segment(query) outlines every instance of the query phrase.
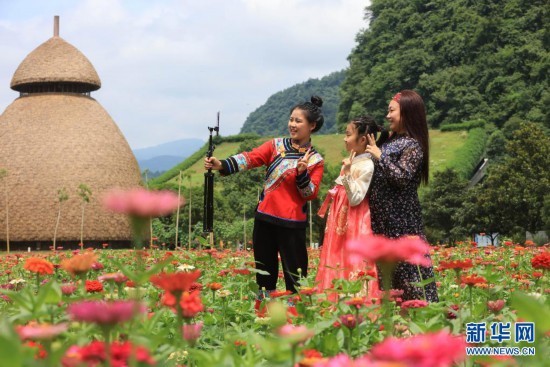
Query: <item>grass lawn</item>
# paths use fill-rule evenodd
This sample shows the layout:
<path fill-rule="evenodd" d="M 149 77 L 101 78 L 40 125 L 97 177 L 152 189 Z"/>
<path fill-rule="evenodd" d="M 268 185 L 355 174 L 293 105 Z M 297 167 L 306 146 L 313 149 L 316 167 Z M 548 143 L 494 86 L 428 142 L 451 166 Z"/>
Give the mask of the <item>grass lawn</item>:
<path fill-rule="evenodd" d="M 463 131 L 453 132 L 442 132 L 438 130 L 430 130 L 430 166 L 431 174 L 437 171 L 444 169 L 467 139 L 467 132 Z M 314 135 L 312 139 L 315 147 L 320 150 L 328 164 L 335 165 L 340 165 L 342 158 L 347 155 L 344 146 L 344 134 L 332 134 L 328 135 Z M 222 143 L 216 147 L 214 154 L 217 158 L 224 159 L 231 155 L 238 153 L 238 149 L 241 143 L 236 142 L 232 143 Z M 201 183 L 202 185 L 204 174 L 203 161 L 201 158 L 183 173 L 191 173 L 191 179 L 194 184 Z M 258 145 L 270 138 L 268 137 L 263 137 L 258 140 Z M 174 177 L 170 181 L 176 182 L 178 177 Z M 187 179 L 183 184 L 187 184 Z"/>

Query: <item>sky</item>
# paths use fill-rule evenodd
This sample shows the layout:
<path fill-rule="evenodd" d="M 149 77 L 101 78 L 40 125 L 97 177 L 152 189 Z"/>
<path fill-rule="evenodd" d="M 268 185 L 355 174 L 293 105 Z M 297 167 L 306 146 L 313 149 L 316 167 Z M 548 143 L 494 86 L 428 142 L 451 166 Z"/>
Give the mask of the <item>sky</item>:
<path fill-rule="evenodd" d="M 237 135 L 248 115 L 263 104 L 272 94 L 312 78 L 319 78 L 349 66 L 347 58 L 354 46 L 357 33 L 368 26 L 363 14 L 369 0 L 47 0 L 0 0 L 0 112 L 4 111 L 19 95 L 9 87 L 15 70 L 30 52 L 53 36 L 53 15 L 60 15 L 60 36 L 81 51 L 93 64 L 102 82 L 101 89 L 91 94 L 108 112 L 122 131 L 133 150 L 186 138 L 208 139 L 208 126 L 215 126 L 216 114 L 220 111 L 220 135 Z"/>

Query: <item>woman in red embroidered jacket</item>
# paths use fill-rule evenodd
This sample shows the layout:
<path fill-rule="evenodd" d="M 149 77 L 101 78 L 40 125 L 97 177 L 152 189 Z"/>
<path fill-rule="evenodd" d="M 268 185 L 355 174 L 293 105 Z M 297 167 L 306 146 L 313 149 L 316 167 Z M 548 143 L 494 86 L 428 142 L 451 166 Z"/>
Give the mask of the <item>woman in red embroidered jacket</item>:
<path fill-rule="evenodd" d="M 311 146 L 311 134 L 322 127 L 324 118 L 321 112 L 322 101 L 321 97 L 313 96 L 310 102 L 301 103 L 292 108 L 288 124 L 290 138 L 276 138 L 265 143 L 249 152 L 244 152 L 220 161 L 216 157 L 205 158 L 205 169 L 219 170 L 222 175 L 227 175 L 261 166 L 267 167 L 264 185 L 256 211 L 253 234 L 253 249 L 257 269 L 265 271 L 269 275 L 257 274 L 256 278 L 259 288 L 268 292 L 275 291 L 279 272 L 278 255 L 280 254 L 284 275 L 286 289 L 294 293 L 298 284 L 298 274 L 307 277 L 308 259 L 306 244 L 307 201 L 316 199 L 324 170 L 324 158 Z M 264 292 L 260 291 L 259 299 L 263 298 Z"/>

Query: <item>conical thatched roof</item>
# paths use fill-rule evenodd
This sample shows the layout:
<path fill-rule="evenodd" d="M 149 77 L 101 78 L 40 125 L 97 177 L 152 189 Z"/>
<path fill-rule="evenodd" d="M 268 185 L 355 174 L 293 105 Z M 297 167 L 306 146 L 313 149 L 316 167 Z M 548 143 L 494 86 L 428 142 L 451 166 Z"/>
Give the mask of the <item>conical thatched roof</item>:
<path fill-rule="evenodd" d="M 100 80 L 93 66 L 81 52 L 57 36 L 56 30 L 53 37 L 29 54 L 17 69 L 11 83 L 12 88 L 22 93 L 0 116 L 0 169 L 7 170 L 7 176 L 0 180 L 0 242 L 6 242 L 7 232 L 5 224 L 6 210 L 9 214 L 9 238 L 11 243 L 47 242 L 51 244 L 56 223 L 59 203 L 58 190 L 65 188 L 70 198 L 62 204 L 61 217 L 57 234 L 57 241 L 76 242 L 80 241 L 82 207 L 83 201 L 78 194 L 78 186 L 85 183 L 92 191 L 91 202 L 85 206 L 84 241 L 127 241 L 132 239 L 128 221 L 124 216 L 107 212 L 101 207 L 101 196 L 112 188 L 132 188 L 141 184 L 141 178 L 139 168 L 127 142 L 113 120 L 97 101 L 89 96 L 89 92 L 100 88 Z M 6 187 L 8 196 L 7 202 L 4 193 Z"/>
<path fill-rule="evenodd" d="M 88 59 L 76 48 L 58 36 L 54 36 L 31 52 L 18 67 L 11 81 L 11 88 L 17 91 L 23 92 L 27 92 L 33 84 L 42 83 L 78 83 L 82 88 L 81 92 L 87 92 L 94 91 L 100 88 L 101 82 L 95 69 Z"/>

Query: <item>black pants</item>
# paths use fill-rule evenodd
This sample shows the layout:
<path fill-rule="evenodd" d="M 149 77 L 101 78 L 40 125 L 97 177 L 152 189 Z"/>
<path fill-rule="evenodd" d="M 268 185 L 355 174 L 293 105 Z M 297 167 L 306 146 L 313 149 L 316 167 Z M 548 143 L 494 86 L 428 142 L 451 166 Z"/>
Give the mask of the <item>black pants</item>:
<path fill-rule="evenodd" d="M 286 289 L 295 293 L 298 282 L 298 269 L 301 269 L 301 277 L 307 277 L 308 257 L 306 243 L 306 228 L 287 228 L 260 220 L 256 220 L 254 224 L 253 236 L 254 250 L 254 256 L 257 269 L 265 271 L 269 273 L 269 275 L 256 274 L 256 279 L 260 289 L 265 288 L 266 291 L 275 290 L 279 272 L 278 255 L 280 253 L 284 274 Z"/>

